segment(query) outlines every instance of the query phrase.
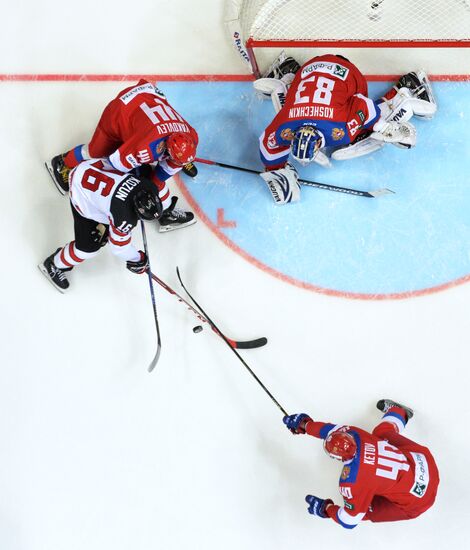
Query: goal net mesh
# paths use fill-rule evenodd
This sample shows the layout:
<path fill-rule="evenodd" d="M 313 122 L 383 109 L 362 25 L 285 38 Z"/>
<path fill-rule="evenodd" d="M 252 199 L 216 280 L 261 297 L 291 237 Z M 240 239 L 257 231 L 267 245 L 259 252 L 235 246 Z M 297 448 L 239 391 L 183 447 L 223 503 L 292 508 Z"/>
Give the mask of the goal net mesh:
<path fill-rule="evenodd" d="M 240 22 L 242 38 L 245 42 L 250 38 L 256 41 L 275 41 L 280 40 L 305 41 L 375 41 L 385 42 L 402 41 L 417 42 L 470 40 L 470 0 L 278 0 L 243 0 L 240 10 Z"/>

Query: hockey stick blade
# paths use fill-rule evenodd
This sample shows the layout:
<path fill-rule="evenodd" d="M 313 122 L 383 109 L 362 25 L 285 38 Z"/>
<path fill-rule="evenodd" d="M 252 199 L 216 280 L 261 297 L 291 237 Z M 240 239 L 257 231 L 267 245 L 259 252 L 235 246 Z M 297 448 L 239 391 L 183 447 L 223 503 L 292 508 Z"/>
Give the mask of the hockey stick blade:
<path fill-rule="evenodd" d="M 157 349 L 157 351 L 152 361 L 148 367 L 148 372 L 151 373 L 154 369 L 159 359 L 161 350 L 161 346 L 160 345 Z"/>
<path fill-rule="evenodd" d="M 188 309 L 193 312 L 200 321 L 208 324 L 215 333 L 220 336 L 218 332 L 211 324 L 205 316 L 183 298 L 166 283 L 161 279 L 152 273 L 151 275 L 152 279 L 156 282 L 169 293 L 173 295 L 181 303 L 185 304 Z M 226 337 L 231 346 L 235 349 L 255 349 L 263 346 L 267 344 L 267 337 L 262 337 L 244 341 L 236 340 Z"/>
<path fill-rule="evenodd" d="M 368 193 L 374 197 L 377 197 L 382 196 L 388 194 L 395 194 L 395 192 L 394 191 L 387 188 L 383 188 L 375 191 L 371 191 Z"/>
<path fill-rule="evenodd" d="M 234 345 L 237 349 L 253 349 L 265 346 L 267 342 L 268 341 L 266 337 L 262 337 L 257 339 L 245 341 L 233 341 Z"/>

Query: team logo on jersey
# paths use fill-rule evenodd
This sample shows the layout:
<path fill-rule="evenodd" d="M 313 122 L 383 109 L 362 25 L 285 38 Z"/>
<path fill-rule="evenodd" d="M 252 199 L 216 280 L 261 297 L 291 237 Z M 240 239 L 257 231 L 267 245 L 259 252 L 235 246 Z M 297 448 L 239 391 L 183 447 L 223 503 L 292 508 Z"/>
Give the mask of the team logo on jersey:
<path fill-rule="evenodd" d="M 165 148 L 165 142 L 162 140 L 157 146 L 156 151 L 157 155 L 158 155 L 162 154 Z"/>
<path fill-rule="evenodd" d="M 419 453 L 412 452 L 411 454 L 413 459 L 415 463 L 415 482 L 410 492 L 412 494 L 421 499 L 425 494 L 427 490 L 429 483 L 429 470 L 426 458 L 423 454 Z"/>
<path fill-rule="evenodd" d="M 348 478 L 350 474 L 350 467 L 348 466 L 344 466 L 341 475 L 341 479 L 344 480 Z"/>
<path fill-rule="evenodd" d="M 305 78 L 311 74 L 317 72 L 329 74 L 340 79 L 344 81 L 347 77 L 349 73 L 349 69 L 341 64 L 337 64 L 328 62 L 316 61 L 309 64 L 302 69 L 301 78 Z"/>
<path fill-rule="evenodd" d="M 292 141 L 294 138 L 294 134 L 291 128 L 286 128 L 282 130 L 280 136 L 283 140 L 288 141 Z"/>
<path fill-rule="evenodd" d="M 344 138 L 345 134 L 344 130 L 340 128 L 333 128 L 332 132 L 331 136 L 332 135 L 333 140 L 338 141 Z"/>
<path fill-rule="evenodd" d="M 334 75 L 344 79 L 347 74 L 348 70 L 347 68 L 341 65 L 336 65 L 334 71 Z"/>
<path fill-rule="evenodd" d="M 427 486 L 428 485 L 417 483 L 416 482 L 411 492 L 417 496 L 420 497 L 424 496 Z"/>

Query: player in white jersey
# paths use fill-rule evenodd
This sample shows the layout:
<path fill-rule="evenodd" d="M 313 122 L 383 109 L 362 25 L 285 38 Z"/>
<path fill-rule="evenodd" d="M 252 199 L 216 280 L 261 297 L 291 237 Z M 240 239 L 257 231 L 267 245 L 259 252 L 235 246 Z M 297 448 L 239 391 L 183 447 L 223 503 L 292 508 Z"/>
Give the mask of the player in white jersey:
<path fill-rule="evenodd" d="M 60 292 L 64 292 L 70 286 L 65 274 L 75 266 L 96 255 L 102 247 L 108 242 L 113 253 L 126 261 L 126 266 L 130 271 L 140 274 L 148 269 L 148 260 L 144 252 L 137 250 L 131 243 L 131 231 L 137 224 L 139 219 L 148 220 L 158 219 L 162 213 L 162 206 L 156 186 L 148 179 L 128 173 L 123 174 L 113 169 L 106 159 L 95 159 L 80 163 L 70 174 L 70 197 L 74 223 L 75 239 L 59 248 L 38 266 L 43 273 Z"/>

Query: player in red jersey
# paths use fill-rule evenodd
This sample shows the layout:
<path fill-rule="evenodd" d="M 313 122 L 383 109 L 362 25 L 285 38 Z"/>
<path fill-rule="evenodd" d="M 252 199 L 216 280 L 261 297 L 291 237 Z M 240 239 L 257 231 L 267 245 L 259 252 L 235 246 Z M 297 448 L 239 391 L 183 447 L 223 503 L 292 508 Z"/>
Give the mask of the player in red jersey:
<path fill-rule="evenodd" d="M 260 175 L 267 184 L 276 202 L 282 204 L 299 200 L 300 194 L 297 172 L 294 166 L 287 162 L 290 155 L 302 165 L 314 161 L 324 166 L 329 166 L 330 162 L 324 148 L 334 148 L 331 158 L 342 161 L 376 151 L 388 143 L 409 149 L 416 144 L 416 130 L 408 120 L 414 115 L 424 118 L 432 118 L 437 109 L 429 82 L 424 72 L 409 73 L 400 78 L 396 86 L 379 101 L 374 101 L 368 97 L 368 88 L 365 78 L 356 66 L 344 57 L 337 55 L 324 55 L 313 58 L 300 67 L 295 59 L 283 56 L 275 62 L 267 76 L 253 83 L 258 91 L 271 96 L 277 114 L 260 137 L 260 155 L 266 171 Z"/>
<path fill-rule="evenodd" d="M 339 486 L 344 502 L 343 506 L 335 505 L 331 499 L 323 499 L 307 494 L 308 512 L 322 518 L 330 518 L 347 529 L 352 529 L 362 520 L 369 520 L 373 522 L 385 522 L 411 519 L 417 517 L 431 507 L 435 500 L 439 481 L 439 473 L 433 457 L 429 449 L 400 435 L 408 421 L 413 415 L 413 411 L 407 407 L 388 399 L 377 402 L 377 408 L 385 413 L 381 421 L 371 433 L 353 426 L 341 426 L 328 423 L 314 421 L 304 413 L 284 417 L 283 421 L 294 434 L 308 434 L 324 440 L 324 449 L 330 457 L 341 460 L 344 464 L 340 478 Z"/>
<path fill-rule="evenodd" d="M 86 145 L 79 145 L 66 153 L 55 157 L 46 165 L 59 191 L 63 194 L 68 193 L 69 184 L 68 179 L 70 171 L 81 162 L 93 158 L 107 158 L 114 169 L 126 173 L 134 169 L 139 169 L 157 185 L 164 212 L 159 221 L 161 232 L 186 226 L 195 223 L 194 214 L 175 208 L 177 197 L 171 197 L 166 181 L 185 167 L 194 175 L 198 172 L 192 163 L 195 159 L 198 136 L 195 130 L 168 102 L 164 94 L 154 85 L 143 79 L 136 84 L 123 90 L 106 107 L 90 142 Z M 149 169 L 150 164 L 154 169 Z"/>

